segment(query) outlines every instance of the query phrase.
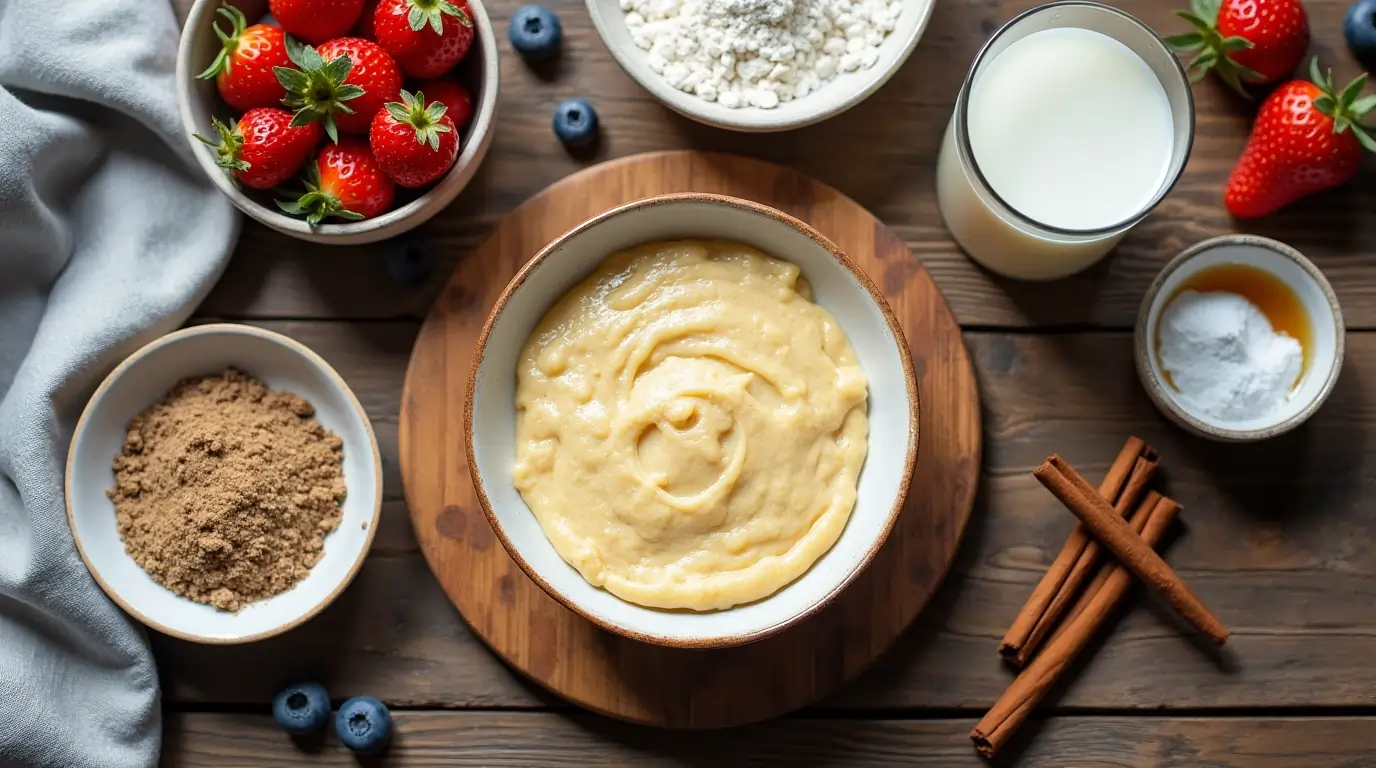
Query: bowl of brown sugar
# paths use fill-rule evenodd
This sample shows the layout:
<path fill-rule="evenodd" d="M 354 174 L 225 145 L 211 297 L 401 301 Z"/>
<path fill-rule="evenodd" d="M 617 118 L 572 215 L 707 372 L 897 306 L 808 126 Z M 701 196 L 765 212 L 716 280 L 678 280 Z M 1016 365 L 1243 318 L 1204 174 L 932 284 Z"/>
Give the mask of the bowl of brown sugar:
<path fill-rule="evenodd" d="M 243 643 L 273 636 L 299 625 L 326 607 L 351 581 L 369 550 L 381 511 L 381 460 L 370 422 L 351 389 L 321 357 L 287 336 L 248 326 L 217 324 L 192 327 L 166 335 L 138 350 L 111 372 L 88 402 L 73 434 L 66 469 L 66 507 L 78 551 L 96 581 L 120 607 L 154 630 L 182 639 L 207 643 Z"/>

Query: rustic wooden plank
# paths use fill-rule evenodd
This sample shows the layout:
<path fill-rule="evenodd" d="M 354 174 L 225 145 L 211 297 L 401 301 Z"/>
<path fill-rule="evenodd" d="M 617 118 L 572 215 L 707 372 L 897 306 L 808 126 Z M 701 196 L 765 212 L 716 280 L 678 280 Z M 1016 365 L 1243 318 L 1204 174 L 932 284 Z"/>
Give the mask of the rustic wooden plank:
<path fill-rule="evenodd" d="M 1101 475 L 1128 433 L 1140 434 L 1161 449 L 1169 492 L 1184 503 L 1185 530 L 1166 555 L 1234 632 L 1225 663 L 1217 664 L 1181 636 L 1169 613 L 1141 595 L 1060 696 L 1048 703 L 1060 707 L 1376 706 L 1376 670 L 1365 664 L 1376 632 L 1376 616 L 1364 609 L 1376 596 L 1376 552 L 1372 540 L 1376 480 L 1367 470 L 1376 460 L 1376 410 L 1363 395 L 1363 382 L 1376 381 L 1376 334 L 1350 334 L 1346 369 L 1332 399 L 1308 426 L 1271 443 L 1222 449 L 1176 430 L 1153 410 L 1135 378 L 1128 334 L 1068 334 L 1049 336 L 966 333 L 979 375 L 985 411 L 985 468 L 974 517 L 953 573 L 916 626 L 877 666 L 823 708 L 988 707 L 1010 680 L 996 658 L 997 641 L 1074 523 L 1028 474 L 1049 452 L 1059 452 L 1092 478 Z M 384 517 L 375 551 L 346 595 L 320 617 L 285 636 L 242 648 L 212 648 L 155 638 L 169 700 L 176 702 L 262 702 L 291 677 L 315 677 L 342 696 L 366 692 L 412 706 L 528 706 L 551 702 L 520 681 L 470 635 L 417 554 L 396 478 L 396 416 L 405 355 L 416 328 L 409 323 L 265 323 L 321 352 L 352 384 L 376 425 L 389 476 Z"/>
<path fill-rule="evenodd" d="M 967 734 L 974 721 L 964 719 L 872 721 L 788 718 L 754 726 L 703 733 L 657 730 L 626 725 L 589 715 L 415 711 L 395 713 L 397 737 L 384 762 L 393 768 L 456 766 L 645 766 L 717 765 L 788 766 L 808 765 L 977 767 L 987 765 L 972 750 Z M 1376 717 L 1196 718 L 1146 717 L 1060 717 L 1027 724 L 1028 733 L 994 764 L 1046 768 L 1080 765 L 1267 768 L 1295 768 L 1376 765 Z M 179 714 L 168 717 L 163 768 L 187 768 L 271 765 L 355 766 L 357 761 L 330 735 L 306 752 L 273 727 L 270 717 L 256 714 Z"/>
<path fill-rule="evenodd" d="M 532 72 L 503 44 L 498 128 L 490 154 L 469 189 L 422 231 L 433 243 L 440 267 L 428 284 L 414 289 L 387 281 L 381 255 L 386 246 L 334 247 L 305 244 L 249 223 L 230 267 L 202 311 L 233 317 L 420 318 L 456 262 L 482 239 L 499 217 L 538 190 L 589 163 L 645 151 L 687 147 L 745 154 L 793 166 L 857 199 L 898 233 L 931 271 L 962 324 L 998 326 L 1085 325 L 1130 328 L 1146 285 L 1171 256 L 1200 239 L 1232 231 L 1249 231 L 1285 240 L 1314 258 L 1334 282 L 1352 327 L 1376 327 L 1376 262 L 1353 257 L 1376 252 L 1376 227 L 1362 225 L 1376 208 L 1376 186 L 1359 182 L 1267 219 L 1238 226 L 1221 207 L 1221 187 L 1246 138 L 1249 107 L 1212 82 L 1195 88 L 1199 111 L 1194 152 L 1185 177 L 1159 210 L 1125 240 L 1117 255 L 1082 276 L 1052 284 L 1022 284 L 999 279 L 975 267 L 958 250 L 941 225 L 934 194 L 935 156 L 965 66 L 998 23 L 1035 4 L 1034 0 L 938 3 L 927 31 L 911 59 L 887 86 L 850 112 L 819 125 L 779 135 L 745 135 L 704 127 L 667 111 L 623 73 L 599 41 L 581 0 L 552 0 L 563 21 L 566 41 L 554 80 Z M 604 138 L 592 159 L 567 154 L 548 128 L 554 104 L 571 94 L 590 98 L 601 114 Z M 1316 39 L 1314 49 L 1346 76 L 1354 71 L 1339 34 L 1347 0 L 1306 1 Z M 1115 4 L 1167 33 L 1184 25 L 1172 15 L 1176 4 L 1145 0 L 1124 0 Z M 487 4 L 499 31 L 522 0 L 495 0 Z"/>

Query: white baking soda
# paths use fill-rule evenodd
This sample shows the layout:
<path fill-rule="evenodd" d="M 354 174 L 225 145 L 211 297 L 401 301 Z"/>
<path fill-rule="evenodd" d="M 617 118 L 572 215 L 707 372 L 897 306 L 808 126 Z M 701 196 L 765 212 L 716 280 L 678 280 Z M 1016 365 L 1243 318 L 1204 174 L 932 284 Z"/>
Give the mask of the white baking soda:
<path fill-rule="evenodd" d="M 1158 328 L 1158 358 L 1186 409 L 1224 421 L 1245 421 L 1269 417 L 1288 402 L 1301 372 L 1303 360 L 1301 343 L 1287 334 L 1275 332 L 1268 318 L 1256 305 L 1241 295 L 1221 291 L 1199 292 L 1187 290 L 1172 299 L 1161 315 Z"/>

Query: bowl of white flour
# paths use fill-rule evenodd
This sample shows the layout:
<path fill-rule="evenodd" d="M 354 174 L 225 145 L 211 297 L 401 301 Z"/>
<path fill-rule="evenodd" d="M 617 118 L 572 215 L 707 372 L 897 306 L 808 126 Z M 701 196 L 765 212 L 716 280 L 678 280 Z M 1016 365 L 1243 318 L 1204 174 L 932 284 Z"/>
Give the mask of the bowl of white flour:
<path fill-rule="evenodd" d="M 1206 240 L 1186 250 L 1165 267 L 1148 290 L 1139 313 L 1135 337 L 1135 362 L 1145 390 L 1159 409 L 1176 424 L 1199 436 L 1225 442 L 1249 442 L 1269 438 L 1294 429 L 1316 412 L 1330 394 L 1339 375 L 1344 355 L 1345 328 L 1340 306 L 1330 284 L 1315 265 L 1293 248 L 1271 239 L 1247 235 L 1229 235 Z"/>
<path fill-rule="evenodd" d="M 733 130 L 759 133 L 787 130 L 818 122 L 853 107 L 883 85 L 911 54 L 928 22 L 935 0 L 586 0 L 590 15 L 605 45 L 628 74 L 670 108 L 698 122 Z"/>

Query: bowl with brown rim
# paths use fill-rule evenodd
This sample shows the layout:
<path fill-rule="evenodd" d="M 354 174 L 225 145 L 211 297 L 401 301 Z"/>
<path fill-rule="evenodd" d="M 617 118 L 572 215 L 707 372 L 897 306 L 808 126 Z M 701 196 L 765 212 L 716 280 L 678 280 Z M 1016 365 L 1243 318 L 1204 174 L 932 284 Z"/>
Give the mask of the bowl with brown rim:
<path fill-rule="evenodd" d="M 465 401 L 466 448 L 472 482 L 492 528 L 518 566 L 553 598 L 604 629 L 632 639 L 671 647 L 708 648 L 745 644 L 778 633 L 824 607 L 862 572 L 886 539 L 903 507 L 918 452 L 918 388 L 903 332 L 883 296 L 866 274 L 823 234 L 787 214 L 753 202 L 710 194 L 680 194 L 648 198 L 623 205 L 583 222 L 544 247 L 515 275 L 490 312 L 476 346 Z M 736 241 L 797 265 L 811 286 L 816 303 L 830 312 L 844 331 L 868 380 L 868 452 L 858 479 L 856 503 L 838 541 L 801 576 L 764 599 L 718 611 L 661 610 L 631 603 L 592 585 L 559 556 L 515 486 L 513 476 L 516 459 L 516 369 L 524 343 L 550 307 L 613 253 L 648 242 L 685 239 Z"/>

